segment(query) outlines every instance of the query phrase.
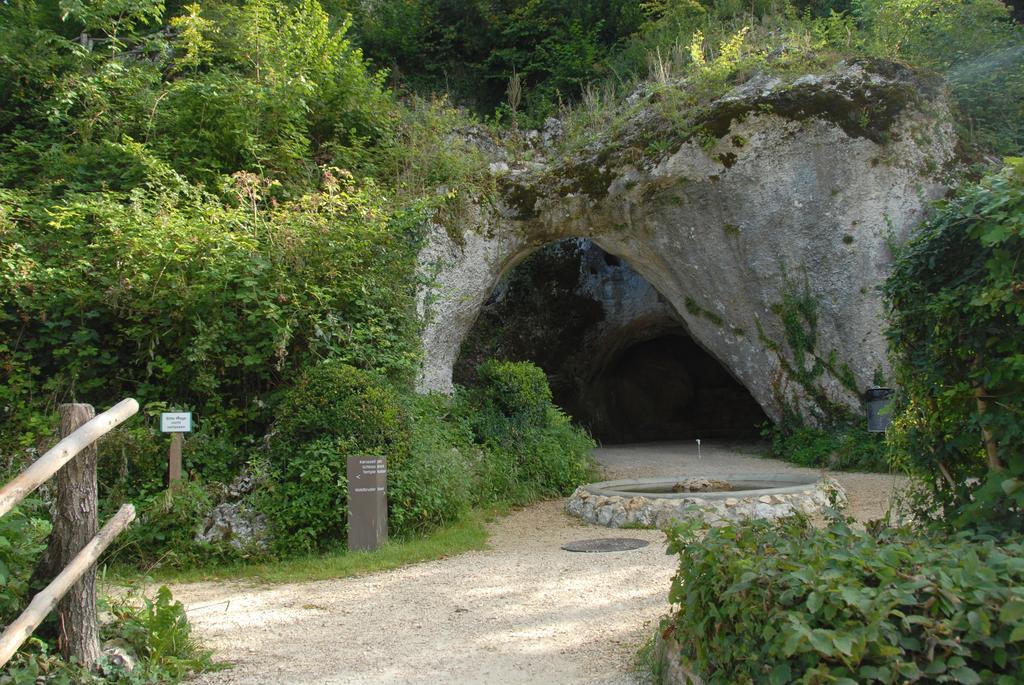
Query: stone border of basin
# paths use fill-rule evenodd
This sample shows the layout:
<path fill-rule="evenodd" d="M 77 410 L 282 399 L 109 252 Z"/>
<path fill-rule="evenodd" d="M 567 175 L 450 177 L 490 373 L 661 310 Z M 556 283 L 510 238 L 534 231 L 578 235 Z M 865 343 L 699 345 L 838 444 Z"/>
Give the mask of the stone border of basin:
<path fill-rule="evenodd" d="M 719 526 L 731 521 L 750 519 L 778 519 L 799 513 L 814 514 L 823 511 L 834 497 L 840 508 L 846 504 L 845 492 L 835 480 L 825 477 L 795 482 L 795 476 L 751 474 L 737 474 L 723 477 L 730 481 L 779 482 L 779 487 L 726 492 L 640 493 L 630 491 L 632 487 L 670 486 L 692 475 L 671 479 L 659 478 L 615 480 L 580 486 L 566 502 L 567 512 L 588 522 L 608 527 L 619 527 L 630 525 L 667 527 L 672 521 L 700 517 L 711 526 Z"/>

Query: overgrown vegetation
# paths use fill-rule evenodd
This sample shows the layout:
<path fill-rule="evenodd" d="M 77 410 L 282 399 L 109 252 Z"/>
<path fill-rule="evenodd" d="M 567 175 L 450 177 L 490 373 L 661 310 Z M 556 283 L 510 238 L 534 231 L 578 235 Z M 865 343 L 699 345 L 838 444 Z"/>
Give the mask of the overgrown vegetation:
<path fill-rule="evenodd" d="M 955 198 L 943 203 L 901 255 L 885 287 L 892 309 L 888 338 L 894 355 L 897 384 L 900 390 L 893 439 L 903 466 L 923 479 L 929 496 L 920 504 L 955 526 L 992 526 L 1020 530 L 1024 523 L 1024 341 L 1021 336 L 1024 329 L 1024 160 L 1012 159 L 1006 168 L 960 190 Z"/>
<path fill-rule="evenodd" d="M 282 556 L 338 555 L 345 536 L 344 456 L 361 452 L 389 457 L 392 532 L 404 541 L 454 523 L 474 507 L 517 504 L 566 492 L 587 476 L 590 441 L 552 404 L 544 375 L 533 366 L 490 362 L 480 367 L 479 385 L 448 398 L 414 397 L 411 388 L 418 362 L 415 258 L 428 217 L 455 226 L 468 198 L 486 200 L 494 185 L 484 155 L 457 134 L 478 122 L 445 96 L 483 116 L 518 155 L 520 130 L 562 114 L 572 150 L 621 125 L 637 107 L 652 106 L 676 134 L 713 146 L 716 133 L 699 121 L 700 105 L 758 72 L 792 77 L 854 57 L 882 57 L 914 66 L 925 83 L 940 76 L 950 90 L 967 161 L 982 162 L 1024 147 L 1022 31 L 999 0 L 505 0 L 485 3 L 444 0 L 214 0 L 204 3 L 9 0 L 0 9 L 0 477 L 18 471 L 51 443 L 56 404 L 77 399 L 103 408 L 129 394 L 141 400 L 144 414 L 100 444 L 100 489 L 104 514 L 130 499 L 140 506 L 140 522 L 113 552 L 121 562 L 143 565 L 237 564 Z M 950 201 L 903 256 L 887 291 L 894 305 L 892 340 L 903 397 L 894 444 L 905 466 L 929 483 L 929 501 L 951 523 L 1020 528 L 1024 490 L 1020 441 L 1020 176 L 1017 162 Z M 180 607 L 162 593 L 138 610 L 117 609 L 105 635 L 128 641 L 146 663 L 130 682 L 172 681 L 209 662 L 191 643 Z M 45 505 L 30 501 L 0 522 L 0 619 L 13 615 L 26 600 L 26 582 L 47 532 Z M 846 423 L 833 421 L 826 432 L 787 422 L 776 432 L 776 448 L 807 464 L 879 469 L 882 448 Z M 808 393 L 826 376 L 849 387 L 850 371 L 815 347 L 815 304 L 795 292 L 775 310 L 784 325 L 792 374 Z M 272 543 L 197 543 L 201 523 L 245 468 L 265 484 L 242 501 L 270 524 Z M 193 410 L 197 429 L 185 444 L 186 484 L 168 493 L 164 479 L 166 446 L 154 420 L 167 409 Z M 46 671 L 53 682 L 82 682 L 86 674 L 60 668 L 46 643 L 36 641 L 4 677 L 27 683 Z M 928 561 L 945 564 L 944 551 L 999 561 L 986 544 L 957 540 Z M 814 648 L 830 669 L 849 668 L 847 652 L 832 643 L 833 654 Z M 950 649 L 947 670 L 989 668 Z M 823 536 L 872 551 L 865 539 L 836 529 Z M 984 644 L 996 666 L 1016 649 L 1013 638 L 999 650 Z M 649 140 L 646 153 L 666 153 L 674 140 Z M 894 532 L 878 550 L 915 544 Z M 989 615 L 993 600 L 979 595 L 974 616 Z M 914 645 L 901 642 L 909 663 L 918 663 Z M 857 124 L 870 130 L 875 113 L 864 111 Z"/>
<path fill-rule="evenodd" d="M 418 92 L 449 92 L 482 114 L 537 127 L 548 115 L 567 114 L 582 143 L 617 120 L 622 96 L 642 85 L 663 95 L 662 109 L 685 128 L 688 110 L 756 72 L 788 75 L 827 68 L 843 58 L 872 57 L 896 60 L 943 77 L 954 97 L 962 135 L 971 147 L 1005 154 L 1020 150 L 1024 140 L 1019 110 L 1024 93 L 1020 28 L 1009 19 L 1010 12 L 1000 0 L 660 0 L 645 2 L 614 0 L 584 4 L 559 0 L 489 3 L 457 3 L 446 0 L 347 1 L 344 6 L 355 14 L 354 37 L 378 65 L 390 69 L 391 84 Z"/>
<path fill-rule="evenodd" d="M 889 453 L 883 434 L 866 433 L 864 421 L 855 422 L 852 418 L 844 423 L 835 423 L 822 427 L 811 426 L 796 417 L 785 417 L 779 423 L 766 425 L 762 436 L 770 440 L 769 453 L 771 457 L 808 467 L 848 471 L 869 471 L 890 472 Z"/>
<path fill-rule="evenodd" d="M 147 500 L 140 513 L 142 524 L 130 532 L 112 556 L 117 563 L 182 569 L 195 564 L 224 565 L 337 552 L 344 549 L 347 532 L 346 456 L 378 455 L 388 459 L 389 534 L 402 541 L 457 522 L 473 509 L 526 504 L 540 498 L 566 495 L 590 476 L 593 441 L 554 406 L 544 373 L 531 363 L 489 362 L 481 366 L 479 386 L 461 390 L 453 397 L 416 395 L 400 391 L 382 376 L 331 359 L 308 369 L 282 398 L 266 450 L 257 451 L 249 467 L 258 487 L 242 499 L 250 512 L 266 516 L 269 529 L 265 538 L 242 545 L 230 539 L 213 543 L 196 540 L 209 513 L 223 497 L 221 485 L 192 481 L 172 491 L 160 490 Z"/>
<path fill-rule="evenodd" d="M 267 483 L 256 505 L 270 516 L 277 544 L 286 552 L 305 552 L 335 548 L 344 542 L 346 514 L 345 454 L 387 456 L 389 473 L 389 525 L 392 536 L 407 537 L 458 520 L 473 507 L 528 503 L 542 497 L 565 495 L 587 478 L 592 442 L 552 404 L 546 378 L 540 369 L 529 363 L 489 362 L 480 367 L 481 387 L 452 397 L 400 397 L 378 378 L 336 362 L 328 362 L 311 370 L 297 385 L 285 403 L 277 425 Z M 310 401 L 318 402 L 322 410 L 310 409 Z"/>
<path fill-rule="evenodd" d="M 681 556 L 670 594 L 673 612 L 663 632 L 680 646 L 679 658 L 711 685 L 770 684 L 946 682 L 1012 684 L 1024 677 L 1022 642 L 1024 545 L 1018 535 L 1004 540 L 972 538 L 969 534 L 927 534 L 915 529 L 879 527 L 865 532 L 836 517 L 824 531 L 799 518 L 777 523 L 761 522 L 703 530 L 693 523 L 676 527 L 669 533 L 670 551 Z"/>
<path fill-rule="evenodd" d="M 492 405 L 459 398 L 455 411 L 409 398 L 418 358 L 415 258 L 424 221 L 436 209 L 457 211 L 466 187 L 488 191 L 484 158 L 450 134 L 472 120 L 435 96 L 398 101 L 348 38 L 351 21 L 311 0 L 292 4 L 268 0 L 166 6 L 156 0 L 124 5 L 18 0 L 0 5 L 0 442 L 5 481 L 52 443 L 56 404 L 74 399 L 103 408 L 129 394 L 141 400 L 144 413 L 100 444 L 101 511 L 107 514 L 127 499 L 139 505 L 139 521 L 111 552 L 122 563 L 177 565 L 247 561 L 344 545 L 344 487 L 338 466 L 353 449 L 376 449 L 393 460 L 393 533 L 402 538 L 454 521 L 476 504 L 518 502 L 561 491 L 585 469 L 589 441 L 539 396 L 541 422 L 521 435 L 534 453 L 478 438 L 474 413 Z M 196 542 L 203 521 L 246 465 L 280 487 L 249 503 L 272 522 L 274 548 Z M 44 509 L 4 519 L 2 604 L 5 617 L 21 609 L 47 524 Z M 166 443 L 154 425 L 160 410 L 191 409 L 198 419 L 185 447 L 186 483 L 166 491 Z M 73 682 L 84 674 L 60 670 L 45 643 L 38 643 L 10 673 L 22 680 L 39 669 Z M 345 422 L 364 418 L 366 430 L 310 436 L 302 416 L 318 406 Z M 303 398 L 294 379 L 323 373 L 338 368 L 354 383 Z M 181 679 L 186 672 L 153 655 L 132 682 Z M 400 423 L 370 423 L 367 404 L 394 412 Z M 502 414 L 489 412 L 490 430 L 501 431 Z M 459 477 L 467 474 L 484 486 L 478 492 Z M 144 629 L 155 637 L 160 629 L 150 620 Z"/>
<path fill-rule="evenodd" d="M 49 643 L 36 637 L 31 638 L 0 675 L 0 681 L 6 685 L 36 685 L 41 682 L 54 685 L 88 685 L 106 683 L 142 684 L 147 683 L 178 683 L 192 673 L 215 668 L 209 651 L 203 649 L 194 638 L 182 604 L 174 600 L 167 587 L 161 586 L 152 597 L 133 591 L 117 599 L 106 598 L 100 601 L 100 608 L 106 618 L 100 627 L 100 640 L 118 651 L 110 656 L 104 656 L 93 670 L 65 662 L 55 653 Z"/>

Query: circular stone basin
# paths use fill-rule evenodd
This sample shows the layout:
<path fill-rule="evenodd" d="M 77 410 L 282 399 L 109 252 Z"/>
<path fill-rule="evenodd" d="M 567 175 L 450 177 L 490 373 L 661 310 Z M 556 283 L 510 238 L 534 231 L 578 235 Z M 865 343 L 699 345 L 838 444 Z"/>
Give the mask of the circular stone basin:
<path fill-rule="evenodd" d="M 569 499 L 566 506 L 569 513 L 592 523 L 610 527 L 634 525 L 664 528 L 674 521 L 701 516 L 709 525 L 723 525 L 729 521 L 748 519 L 775 519 L 799 513 L 814 514 L 829 506 L 833 496 L 840 507 L 846 503 L 845 493 L 833 479 L 810 476 L 757 474 L 753 475 L 736 475 L 715 479 L 687 475 L 674 478 L 629 479 L 600 482 L 579 487 Z M 682 491 L 688 488 L 699 488 L 709 484 L 713 487 L 717 484 L 727 485 L 729 489 Z"/>

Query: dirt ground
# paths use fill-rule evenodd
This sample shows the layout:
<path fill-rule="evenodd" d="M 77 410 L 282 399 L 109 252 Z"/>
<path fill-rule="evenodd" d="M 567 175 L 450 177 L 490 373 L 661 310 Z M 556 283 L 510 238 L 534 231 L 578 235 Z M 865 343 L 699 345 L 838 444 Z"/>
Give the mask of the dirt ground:
<path fill-rule="evenodd" d="M 199 676 L 195 682 L 205 684 L 337 684 L 538 683 L 611 685 L 640 683 L 633 671 L 634 655 L 668 607 L 666 598 L 675 563 L 664 551 L 664 535 L 658 531 L 609 529 L 587 525 L 563 513 L 563 499 L 530 506 L 492 523 L 490 549 L 357 578 L 271 586 L 240 582 L 190 584 L 173 587 L 174 594 L 184 601 L 199 637 L 222 659 L 234 663 L 231 669 Z M 668 443 L 598 449 L 595 455 L 610 478 L 675 475 L 718 476 L 800 470 L 788 465 L 755 457 L 744 445 L 704 444 L 698 457 L 695 443 Z M 872 474 L 834 474 L 848 492 L 851 514 L 862 520 L 882 516 L 900 479 Z M 559 549 L 568 541 L 601 537 L 636 537 L 651 543 L 640 550 L 599 554 L 571 553 Z"/>

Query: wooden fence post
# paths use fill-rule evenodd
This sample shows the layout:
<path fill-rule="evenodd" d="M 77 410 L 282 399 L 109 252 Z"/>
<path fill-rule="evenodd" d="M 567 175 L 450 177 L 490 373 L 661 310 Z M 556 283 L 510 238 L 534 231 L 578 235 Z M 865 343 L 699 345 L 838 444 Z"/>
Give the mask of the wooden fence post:
<path fill-rule="evenodd" d="M 36 595 L 25 610 L 0 636 L 0 669 L 4 666 L 23 643 L 54 608 L 87 569 L 94 569 L 99 558 L 116 537 L 128 527 L 135 517 L 134 506 L 126 503 L 107 523 L 96 536 L 62 572 L 43 590 Z"/>
<path fill-rule="evenodd" d="M 55 518 L 45 560 L 45 572 L 49 580 L 59 574 L 95 536 L 98 528 L 97 485 L 96 467 L 97 459 L 96 443 L 93 443 L 81 451 L 78 456 L 67 463 L 56 474 L 57 493 Z M 58 642 L 62 655 L 67 659 L 74 657 L 82 666 L 91 667 L 100 656 L 96 600 L 96 568 L 93 564 L 58 603 L 57 610 L 59 635 Z M 63 404 L 59 406 L 60 420 L 60 438 L 64 438 L 95 416 L 94 407 L 86 404 Z"/>

